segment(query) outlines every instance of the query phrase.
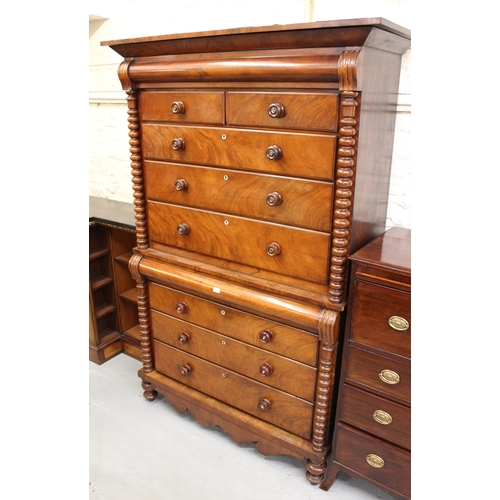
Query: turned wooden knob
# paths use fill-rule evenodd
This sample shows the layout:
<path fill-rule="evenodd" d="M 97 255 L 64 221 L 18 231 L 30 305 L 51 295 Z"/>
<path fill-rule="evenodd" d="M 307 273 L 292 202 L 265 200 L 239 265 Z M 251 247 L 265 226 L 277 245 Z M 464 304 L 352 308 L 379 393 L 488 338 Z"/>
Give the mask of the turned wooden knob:
<path fill-rule="evenodd" d="M 267 399 L 263 399 L 259 401 L 258 406 L 259 410 L 263 412 L 267 411 L 271 409 L 271 404 L 269 400 Z"/>
<path fill-rule="evenodd" d="M 171 109 L 174 114 L 183 114 L 185 111 L 185 107 L 182 101 L 174 101 L 171 106 Z"/>
<path fill-rule="evenodd" d="M 180 368 L 180 372 L 183 377 L 188 376 L 191 372 L 191 368 L 189 365 L 185 365 Z"/>
<path fill-rule="evenodd" d="M 282 157 L 282 152 L 280 147 L 275 145 L 268 147 L 266 151 L 266 155 L 269 160 L 277 160 Z"/>
<path fill-rule="evenodd" d="M 185 143 L 184 139 L 180 138 L 176 138 L 172 141 L 171 145 L 173 150 L 184 150 L 185 148 Z"/>
<path fill-rule="evenodd" d="M 265 330 L 261 332 L 260 331 L 259 338 L 263 343 L 268 343 L 272 341 L 273 339 L 273 334 L 272 332 L 268 330 Z"/>
<path fill-rule="evenodd" d="M 186 332 L 181 332 L 183 333 L 179 334 L 178 339 L 179 343 L 186 345 L 191 339 L 190 335 Z"/>
<path fill-rule="evenodd" d="M 176 306 L 176 311 L 181 314 L 186 313 L 188 309 L 188 307 L 186 303 L 182 301 L 183 302 L 179 302 Z"/>
<path fill-rule="evenodd" d="M 266 363 L 262 365 L 259 370 L 262 376 L 266 377 L 270 376 L 273 372 L 273 368 L 270 364 Z"/>
<path fill-rule="evenodd" d="M 177 191 L 182 191 L 187 190 L 188 186 L 188 184 L 186 180 L 184 179 L 179 179 L 175 181 L 174 186 Z"/>
<path fill-rule="evenodd" d="M 182 223 L 177 226 L 177 230 L 178 234 L 183 235 L 188 235 L 190 231 L 189 227 L 186 223 Z"/>
<path fill-rule="evenodd" d="M 281 205 L 282 201 L 282 199 L 281 195 L 277 192 L 273 192 L 269 194 L 268 193 L 266 200 L 267 204 L 270 206 L 277 206 Z"/>
<path fill-rule="evenodd" d="M 281 248 L 279 244 L 275 242 L 273 242 L 268 245 L 266 250 L 268 255 L 272 257 L 274 257 L 280 254 L 281 252 Z"/>
<path fill-rule="evenodd" d="M 279 118 L 285 115 L 285 109 L 283 105 L 279 103 L 273 103 L 269 105 L 268 109 L 268 113 L 271 118 Z"/>

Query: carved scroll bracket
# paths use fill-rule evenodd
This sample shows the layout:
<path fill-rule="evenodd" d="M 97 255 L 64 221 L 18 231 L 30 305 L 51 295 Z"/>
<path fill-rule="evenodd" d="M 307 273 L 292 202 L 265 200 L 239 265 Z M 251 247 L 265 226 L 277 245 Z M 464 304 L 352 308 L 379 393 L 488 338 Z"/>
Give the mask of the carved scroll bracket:
<path fill-rule="evenodd" d="M 340 55 L 338 63 L 339 88 L 341 91 L 346 90 L 360 90 L 359 85 L 361 81 L 360 74 L 358 59 L 360 54 L 360 50 L 346 50 Z"/>
<path fill-rule="evenodd" d="M 130 91 L 135 90 L 135 85 L 130 77 L 129 70 L 130 65 L 134 60 L 134 58 L 126 58 L 120 64 L 118 70 L 118 76 L 120 81 L 122 85 L 122 89 L 125 91 Z"/>

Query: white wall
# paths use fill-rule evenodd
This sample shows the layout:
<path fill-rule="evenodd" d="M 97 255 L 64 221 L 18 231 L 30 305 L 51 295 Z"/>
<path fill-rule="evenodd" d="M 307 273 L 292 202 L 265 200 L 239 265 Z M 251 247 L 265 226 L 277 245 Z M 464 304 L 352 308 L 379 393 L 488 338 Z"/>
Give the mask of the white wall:
<path fill-rule="evenodd" d="M 126 101 L 117 76 L 117 68 L 122 59 L 111 48 L 99 46 L 101 41 L 135 37 L 242 27 L 364 17 L 384 17 L 411 30 L 410 0 L 271 0 L 89 0 L 89 13 L 89 191 L 90 195 L 122 201 L 132 202 L 131 175 Z M 411 228 L 411 49 L 403 57 L 400 85 L 387 223 L 387 227 L 396 226 Z"/>

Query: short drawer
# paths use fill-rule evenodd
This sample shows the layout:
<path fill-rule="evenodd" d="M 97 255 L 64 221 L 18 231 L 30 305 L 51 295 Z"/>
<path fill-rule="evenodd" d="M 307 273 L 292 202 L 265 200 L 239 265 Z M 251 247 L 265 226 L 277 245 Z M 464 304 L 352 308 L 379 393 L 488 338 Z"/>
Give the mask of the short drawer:
<path fill-rule="evenodd" d="M 226 212 L 235 215 L 241 215 L 273 222 L 287 224 L 322 231 L 329 231 L 331 226 L 333 195 L 333 183 L 270 175 L 258 174 L 254 173 L 160 162 L 144 161 L 144 172 L 147 199 L 194 207 Z"/>
<path fill-rule="evenodd" d="M 409 498 L 411 491 L 411 454 L 408 452 L 346 426 L 338 424 L 338 434 L 334 454 L 334 460 L 368 478 L 392 490 Z"/>
<path fill-rule="evenodd" d="M 180 320 L 156 311 L 152 310 L 151 317 L 154 338 L 179 349 L 217 364 L 228 368 L 240 374 L 312 402 L 315 396 L 316 369 L 289 359 L 231 338 Z"/>
<path fill-rule="evenodd" d="M 329 233 L 324 233 L 213 212 L 209 212 L 162 203 L 148 202 L 149 236 L 151 240 L 207 255 L 319 283 L 327 283 L 330 242 Z"/>
<path fill-rule="evenodd" d="M 226 109 L 227 123 L 231 125 L 310 130 L 335 131 L 337 127 L 339 97 L 337 93 L 312 93 L 280 92 L 276 93 L 266 92 L 236 92 L 227 92 Z"/>
<path fill-rule="evenodd" d="M 224 92 L 195 92 L 185 91 L 181 92 L 163 91 L 156 92 L 141 92 L 139 100 L 139 104 L 141 116 L 143 121 L 161 121 L 175 123 L 187 123 L 224 124 L 224 119 L 223 110 L 224 96 Z"/>
<path fill-rule="evenodd" d="M 245 377 L 225 368 L 166 345 L 154 340 L 154 351 L 155 367 L 157 371 L 177 381 L 202 392 L 223 402 L 306 439 L 310 438 L 311 433 L 313 410 L 313 404 Z"/>
<path fill-rule="evenodd" d="M 329 180 L 333 180 L 336 139 L 336 135 L 264 131 L 209 127 L 179 126 L 156 124 L 142 124 L 142 146 L 144 159 L 177 161 L 202 165 L 226 167 L 285 175 Z"/>
<path fill-rule="evenodd" d="M 396 398 L 405 404 L 410 404 L 411 398 L 411 366 L 349 346 L 348 347 L 347 360 L 346 379 L 355 383 L 368 390 L 374 390 L 381 395 Z"/>
<path fill-rule="evenodd" d="M 372 346 L 409 358 L 411 357 L 411 295 L 405 292 L 361 281 L 358 281 L 356 286 L 352 320 L 350 338 L 364 344 Z"/>
<path fill-rule="evenodd" d="M 160 285 L 149 283 L 148 287 L 149 299 L 151 308 L 199 326 L 207 328 L 252 345 L 315 367 L 317 362 L 318 344 L 318 337 L 313 334 L 243 312 L 225 305 L 216 303 Z"/>
<path fill-rule="evenodd" d="M 342 399 L 340 407 L 340 419 L 346 423 L 361 429 L 383 439 L 410 450 L 411 446 L 411 410 L 407 407 L 347 385 L 344 385 Z"/>

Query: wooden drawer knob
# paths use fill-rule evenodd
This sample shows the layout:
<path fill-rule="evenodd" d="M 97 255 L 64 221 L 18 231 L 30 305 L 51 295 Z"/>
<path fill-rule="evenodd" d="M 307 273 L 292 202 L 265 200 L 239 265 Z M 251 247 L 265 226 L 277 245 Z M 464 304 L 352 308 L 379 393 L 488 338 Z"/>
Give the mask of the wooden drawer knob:
<path fill-rule="evenodd" d="M 174 114 L 183 114 L 185 111 L 185 107 L 182 101 L 174 101 L 171 106 L 171 109 Z"/>
<path fill-rule="evenodd" d="M 279 244 L 275 242 L 273 242 L 268 245 L 266 250 L 268 255 L 272 257 L 274 257 L 280 254 L 281 252 L 281 248 Z"/>
<path fill-rule="evenodd" d="M 369 454 L 366 456 L 366 460 L 369 465 L 375 468 L 383 468 L 385 464 L 384 460 L 379 456 L 374 454 Z"/>
<path fill-rule="evenodd" d="M 184 139 L 180 138 L 176 138 L 172 141 L 171 145 L 173 150 L 184 150 L 185 148 L 185 143 Z"/>
<path fill-rule="evenodd" d="M 273 103 L 269 105 L 268 109 L 268 113 L 271 118 L 279 118 L 284 116 L 285 112 L 285 108 L 282 104 L 278 103 Z"/>
<path fill-rule="evenodd" d="M 179 343 L 183 344 L 184 345 L 188 343 L 191 339 L 190 335 L 186 332 L 181 332 L 183 333 L 179 334 L 178 339 Z"/>
<path fill-rule="evenodd" d="M 181 376 L 186 377 L 184 376 L 188 376 L 191 372 L 192 371 L 190 366 L 189 365 L 185 365 L 180 368 L 180 370 Z"/>
<path fill-rule="evenodd" d="M 401 317 L 397 316 L 393 316 L 388 319 L 388 323 L 390 327 L 397 331 L 404 331 L 408 330 L 410 326 L 408 321 L 405 319 Z"/>
<path fill-rule="evenodd" d="M 176 306 L 176 312 L 182 314 L 187 312 L 188 311 L 188 307 L 186 303 L 182 301 L 183 302 L 179 302 Z"/>
<path fill-rule="evenodd" d="M 400 381 L 400 376 L 395 372 L 391 370 L 385 369 L 379 373 L 379 378 L 385 383 L 390 385 L 394 385 L 399 383 Z"/>
<path fill-rule="evenodd" d="M 260 411 L 265 412 L 271 409 L 271 404 L 269 400 L 267 399 L 263 399 L 259 401 L 258 406 L 258 407 Z"/>
<path fill-rule="evenodd" d="M 184 179 L 179 179 L 175 181 L 174 186 L 177 191 L 183 191 L 187 190 L 188 186 L 188 184 L 186 180 Z"/>
<path fill-rule="evenodd" d="M 269 160 L 277 160 L 282 157 L 282 152 L 280 147 L 275 145 L 268 147 L 266 151 L 266 155 Z"/>
<path fill-rule="evenodd" d="M 273 368 L 270 364 L 266 363 L 262 365 L 259 370 L 262 376 L 267 377 L 273 374 Z"/>
<path fill-rule="evenodd" d="M 260 332 L 259 337 L 260 341 L 264 343 L 268 343 L 272 341 L 273 339 L 273 334 L 272 332 L 268 330 L 263 330 L 265 331 Z"/>
<path fill-rule="evenodd" d="M 190 231 L 189 227 L 186 223 L 182 223 L 177 226 L 177 230 L 178 234 L 184 236 L 184 235 L 188 235 Z"/>
<path fill-rule="evenodd" d="M 282 201 L 282 199 L 281 195 L 277 192 L 273 192 L 269 194 L 268 193 L 266 200 L 267 204 L 270 206 L 277 206 L 281 205 Z"/>

